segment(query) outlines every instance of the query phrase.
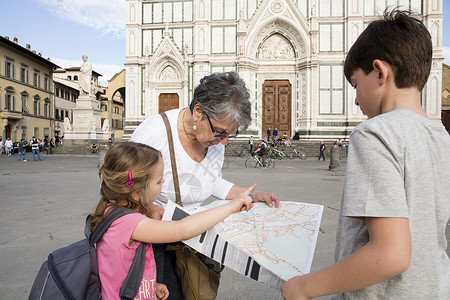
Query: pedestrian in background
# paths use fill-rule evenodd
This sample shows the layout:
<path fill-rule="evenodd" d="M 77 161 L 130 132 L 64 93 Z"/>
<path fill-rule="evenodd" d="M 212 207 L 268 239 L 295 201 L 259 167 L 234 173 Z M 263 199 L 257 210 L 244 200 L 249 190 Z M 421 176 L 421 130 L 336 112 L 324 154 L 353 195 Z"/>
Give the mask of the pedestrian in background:
<path fill-rule="evenodd" d="M 53 143 L 53 138 L 51 138 L 49 144 L 50 154 L 53 154 L 53 149 L 55 146 L 54 141 Z"/>
<path fill-rule="evenodd" d="M 273 135 L 273 142 L 277 142 L 278 132 L 277 128 L 274 128 L 272 135 Z"/>
<path fill-rule="evenodd" d="M 324 151 L 326 150 L 326 146 L 324 142 L 323 141 L 322 139 L 320 142 L 320 146 L 319 148 L 320 152 L 318 160 L 320 160 L 322 157 L 324 162 L 325 160 Z"/>
<path fill-rule="evenodd" d="M 39 161 L 41 160 L 39 148 L 39 140 L 33 136 L 31 142 L 32 150 L 33 160 L 36 161 L 36 156 L 38 157 Z"/>
<path fill-rule="evenodd" d="M 268 154 L 268 145 L 266 139 L 267 138 L 264 138 L 259 147 L 255 152 L 256 155 L 256 153 L 261 157 L 262 161 L 262 167 L 260 167 L 264 169 L 267 168 L 266 165 L 266 161 Z"/>
<path fill-rule="evenodd" d="M 251 136 L 249 140 L 249 147 L 250 145 L 249 151 L 251 155 L 253 152 L 253 146 L 254 142 L 253 140 L 253 136 Z"/>
<path fill-rule="evenodd" d="M 11 151 L 13 144 L 11 140 L 9 139 L 11 138 L 7 138 L 7 140 L 5 142 L 6 152 L 7 156 L 11 156 Z"/>
<path fill-rule="evenodd" d="M 55 137 L 55 144 L 57 148 L 59 145 L 60 140 L 58 134 L 59 133 L 55 133 L 54 139 Z"/>
<path fill-rule="evenodd" d="M 21 156 L 23 162 L 27 162 L 26 159 L 26 152 L 25 147 L 28 143 L 25 141 L 24 143 L 24 139 L 21 139 L 18 144 L 18 155 L 19 153 L 18 162 L 22 161 L 21 160 Z"/>

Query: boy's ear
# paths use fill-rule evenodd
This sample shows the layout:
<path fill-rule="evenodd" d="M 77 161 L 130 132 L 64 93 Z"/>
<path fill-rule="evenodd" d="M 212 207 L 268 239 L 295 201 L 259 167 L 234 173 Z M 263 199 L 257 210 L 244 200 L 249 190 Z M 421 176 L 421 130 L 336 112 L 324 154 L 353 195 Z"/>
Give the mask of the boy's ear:
<path fill-rule="evenodd" d="M 378 82 L 380 85 L 384 85 L 386 82 L 389 76 L 392 75 L 390 71 L 392 70 L 388 67 L 388 66 L 387 62 L 377 59 L 373 61 L 373 67 L 375 72 L 376 70 L 377 74 Z"/>

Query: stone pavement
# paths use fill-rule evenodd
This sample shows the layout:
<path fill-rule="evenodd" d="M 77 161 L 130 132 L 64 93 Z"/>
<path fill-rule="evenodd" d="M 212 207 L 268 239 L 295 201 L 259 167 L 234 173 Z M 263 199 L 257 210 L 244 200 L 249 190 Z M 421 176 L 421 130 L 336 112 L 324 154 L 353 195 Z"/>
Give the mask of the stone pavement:
<path fill-rule="evenodd" d="M 0 201 L 2 208 L 0 215 L 0 299 L 26 299 L 38 270 L 43 261 L 51 251 L 70 244 L 83 238 L 84 221 L 86 214 L 94 209 L 99 198 L 99 181 L 97 171 L 98 156 L 89 156 L 83 157 L 52 155 L 42 155 L 42 161 L 33 161 L 31 153 L 27 153 L 28 163 L 17 163 L 17 155 L 9 157 L 0 156 Z M 345 162 L 341 162 L 340 170 L 333 172 L 328 171 L 329 161 L 324 162 L 314 159 L 302 161 L 298 160 L 278 160 L 274 169 L 245 169 L 244 160 L 227 158 L 224 164 L 223 177 L 239 185 L 249 186 L 255 182 L 259 184 L 258 188 L 276 193 L 281 200 L 315 203 L 324 205 L 324 212 L 312 269 L 316 270 L 333 263 L 335 236 L 340 201 L 344 182 Z M 222 274 L 218 300 L 239 299 L 282 299 L 280 292 L 243 276 L 227 268 Z"/>

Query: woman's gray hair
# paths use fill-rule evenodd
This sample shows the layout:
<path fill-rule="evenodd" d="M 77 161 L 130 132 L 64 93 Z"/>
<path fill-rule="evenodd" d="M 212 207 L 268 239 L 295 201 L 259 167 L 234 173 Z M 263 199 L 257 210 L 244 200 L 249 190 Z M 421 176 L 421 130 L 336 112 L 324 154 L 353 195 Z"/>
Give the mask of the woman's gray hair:
<path fill-rule="evenodd" d="M 211 118 L 220 121 L 230 118 L 236 122 L 240 128 L 246 129 L 251 124 L 251 104 L 249 100 L 249 93 L 244 82 L 236 72 L 227 72 L 223 73 L 214 73 L 205 77 L 200 80 L 200 84 L 195 88 L 194 97 L 190 105 L 191 113 L 197 103 L 200 105 L 205 113 Z M 207 118 L 204 114 L 202 118 Z"/>

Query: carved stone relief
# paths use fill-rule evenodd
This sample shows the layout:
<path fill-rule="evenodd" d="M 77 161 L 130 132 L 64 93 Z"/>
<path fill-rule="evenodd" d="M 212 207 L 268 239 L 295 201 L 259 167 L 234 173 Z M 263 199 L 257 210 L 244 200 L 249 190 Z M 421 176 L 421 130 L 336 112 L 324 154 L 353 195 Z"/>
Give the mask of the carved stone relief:
<path fill-rule="evenodd" d="M 256 56 L 258 47 L 263 39 L 269 35 L 275 32 L 285 36 L 290 39 L 290 43 L 293 47 L 294 57 L 306 54 L 305 45 L 303 41 L 300 36 L 299 32 L 295 28 L 288 24 L 277 20 L 264 26 L 255 36 L 252 41 L 248 54 Z"/>
<path fill-rule="evenodd" d="M 179 75 L 177 71 L 171 66 L 168 66 L 164 68 L 159 77 L 159 81 L 178 81 L 179 79 Z"/>
<path fill-rule="evenodd" d="M 284 4 L 280 1 L 274 1 L 271 5 L 271 9 L 274 13 L 278 14 L 282 12 L 284 8 Z"/>
<path fill-rule="evenodd" d="M 266 40 L 260 48 L 258 54 L 258 58 L 264 60 L 292 59 L 294 59 L 295 55 L 294 50 L 292 46 L 286 38 L 279 34 L 274 34 Z"/>

